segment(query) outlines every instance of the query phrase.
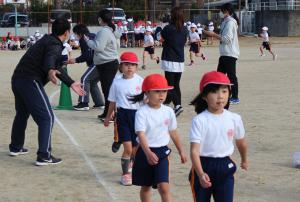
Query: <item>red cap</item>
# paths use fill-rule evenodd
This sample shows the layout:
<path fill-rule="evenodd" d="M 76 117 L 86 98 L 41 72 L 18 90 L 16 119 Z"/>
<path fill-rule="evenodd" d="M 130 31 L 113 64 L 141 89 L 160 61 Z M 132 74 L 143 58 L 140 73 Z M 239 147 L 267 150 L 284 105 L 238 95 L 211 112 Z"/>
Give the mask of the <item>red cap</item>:
<path fill-rule="evenodd" d="M 142 90 L 143 92 L 153 90 L 168 90 L 173 89 L 173 86 L 169 86 L 167 81 L 165 77 L 159 74 L 152 74 L 148 76 L 144 79 L 142 86 Z"/>
<path fill-rule="evenodd" d="M 229 78 L 223 73 L 215 71 L 211 71 L 204 74 L 200 82 L 200 92 L 202 92 L 205 86 L 209 84 L 214 84 L 229 85 L 234 85 L 232 84 L 231 84 Z"/>
<path fill-rule="evenodd" d="M 136 54 L 132 52 L 124 52 L 120 57 L 120 63 L 127 63 L 138 64 L 138 58 Z"/>

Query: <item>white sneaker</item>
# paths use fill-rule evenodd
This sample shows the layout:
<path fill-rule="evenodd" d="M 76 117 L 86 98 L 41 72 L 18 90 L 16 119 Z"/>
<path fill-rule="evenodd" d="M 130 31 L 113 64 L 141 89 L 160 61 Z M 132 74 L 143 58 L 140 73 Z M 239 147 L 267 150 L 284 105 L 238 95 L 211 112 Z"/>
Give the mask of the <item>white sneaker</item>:
<path fill-rule="evenodd" d="M 132 184 L 132 177 L 130 173 L 126 174 L 121 176 L 121 184 L 125 186 L 131 186 Z"/>

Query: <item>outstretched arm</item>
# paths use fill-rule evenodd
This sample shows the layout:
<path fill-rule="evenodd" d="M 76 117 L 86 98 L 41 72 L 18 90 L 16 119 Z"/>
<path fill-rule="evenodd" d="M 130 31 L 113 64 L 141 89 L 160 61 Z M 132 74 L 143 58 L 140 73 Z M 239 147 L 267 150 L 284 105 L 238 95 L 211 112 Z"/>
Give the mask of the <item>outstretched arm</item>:
<path fill-rule="evenodd" d="M 241 139 L 237 139 L 236 141 L 236 145 L 239 151 L 241 158 L 241 168 L 245 170 L 247 170 L 249 165 L 248 166 L 247 151 L 247 144 L 245 140 L 245 138 Z"/>

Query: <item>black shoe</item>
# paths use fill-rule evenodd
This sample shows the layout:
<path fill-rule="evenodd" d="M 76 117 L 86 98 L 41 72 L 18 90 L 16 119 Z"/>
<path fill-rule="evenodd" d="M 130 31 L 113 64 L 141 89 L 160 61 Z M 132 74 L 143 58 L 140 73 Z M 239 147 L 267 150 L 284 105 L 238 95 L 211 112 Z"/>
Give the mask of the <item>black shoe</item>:
<path fill-rule="evenodd" d="M 22 148 L 18 151 L 10 151 L 9 154 L 10 156 L 14 156 L 23 155 L 28 153 L 28 149 L 24 148 Z"/>
<path fill-rule="evenodd" d="M 73 106 L 75 110 L 80 111 L 88 111 L 89 109 L 88 103 L 81 102 L 80 101 L 77 105 Z"/>
<path fill-rule="evenodd" d="M 181 112 L 182 114 L 183 110 L 183 109 L 181 105 L 177 105 L 174 109 L 174 114 L 175 112 L 176 117 L 180 115 Z"/>
<path fill-rule="evenodd" d="M 34 165 L 38 166 L 53 165 L 58 164 L 62 162 L 62 159 L 58 158 L 55 158 L 55 157 L 51 155 L 50 158 L 45 158 L 37 157 L 36 164 Z"/>
<path fill-rule="evenodd" d="M 159 64 L 160 60 L 160 59 L 161 58 L 157 57 L 156 63 Z"/>
<path fill-rule="evenodd" d="M 113 142 L 112 147 L 112 152 L 114 153 L 118 152 L 119 149 L 122 143 L 120 142 Z"/>
<path fill-rule="evenodd" d="M 106 107 L 103 105 L 93 105 L 93 107 L 91 108 L 96 109 L 104 109 Z"/>
<path fill-rule="evenodd" d="M 101 115 L 98 115 L 98 119 L 101 119 L 99 120 L 104 119 L 106 118 L 106 114 L 102 113 Z"/>

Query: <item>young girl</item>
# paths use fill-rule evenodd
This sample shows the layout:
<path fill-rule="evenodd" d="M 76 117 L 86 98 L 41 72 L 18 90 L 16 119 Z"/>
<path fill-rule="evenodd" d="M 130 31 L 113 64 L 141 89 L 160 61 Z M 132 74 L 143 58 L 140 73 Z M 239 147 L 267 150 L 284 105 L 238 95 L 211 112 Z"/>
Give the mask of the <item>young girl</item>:
<path fill-rule="evenodd" d="M 135 53 L 131 52 L 124 52 L 120 58 L 120 64 L 123 76 L 119 78 L 115 78 L 111 86 L 108 98 L 108 101 L 110 101 L 108 112 L 103 124 L 107 127 L 113 118 L 114 112 L 117 107 L 116 121 L 117 123 L 117 128 L 119 136 L 119 140 L 123 143 L 124 150 L 121 159 L 121 165 L 123 173 L 121 179 L 121 184 L 127 186 L 132 184 L 131 171 L 130 169 L 131 159 L 133 156 L 135 149 L 137 145 L 136 139 L 136 135 L 134 130 L 134 126 L 135 114 L 140 105 L 138 102 L 134 104 L 129 101 L 127 97 L 137 95 L 141 93 L 143 80 L 140 76 L 136 74 L 138 62 L 138 59 Z"/>
<path fill-rule="evenodd" d="M 246 170 L 248 169 L 247 152 L 247 147 L 245 139 L 245 130 L 240 116 L 227 110 L 229 106 L 230 88 L 231 84 L 229 79 L 224 73 L 214 71 L 204 74 L 200 83 L 200 94 L 190 103 L 195 106 L 195 110 L 198 115 L 193 119 L 190 131 L 190 151 L 192 163 L 192 168 L 189 177 L 193 195 L 195 202 L 204 201 L 209 202 L 212 194 L 216 202 L 233 202 L 234 179 L 233 175 L 237 169 L 236 164 L 231 158 L 234 150 L 233 140 L 235 139 L 236 145 L 239 151 L 241 158 L 241 168 Z"/>
<path fill-rule="evenodd" d="M 187 159 L 178 135 L 176 118 L 173 109 L 162 104 L 165 100 L 167 95 L 167 91 L 173 88 L 172 86 L 168 86 L 167 80 L 161 75 L 157 74 L 153 74 L 145 77 L 142 87 L 143 93 L 131 99 L 136 102 L 143 100 L 145 95 L 148 103 L 144 105 L 137 111 L 135 121 L 135 130 L 138 137 L 137 140 L 140 145 L 136 154 L 133 166 L 133 184 L 141 187 L 140 194 L 140 198 L 142 202 L 151 200 L 151 187 L 157 187 L 161 196 L 162 201 L 172 201 L 169 186 L 169 160 L 168 156 L 171 151 L 168 146 L 171 137 L 177 149 L 181 158 L 181 162 L 186 163 Z"/>
<path fill-rule="evenodd" d="M 156 57 L 154 53 L 154 40 L 151 34 L 152 34 L 152 28 L 147 26 L 146 31 L 144 38 L 144 48 L 145 46 L 143 53 L 143 62 L 142 69 L 145 69 L 146 67 L 145 63 L 146 59 L 147 53 L 149 54 L 152 60 L 156 60 L 157 64 L 158 64 L 160 60 L 158 56 Z"/>
<path fill-rule="evenodd" d="M 260 37 L 262 37 L 263 41 L 261 47 L 260 45 L 260 49 L 261 55 L 259 56 L 263 57 L 264 56 L 263 49 L 265 49 L 269 51 L 272 55 L 273 56 L 273 60 L 276 60 L 277 55 L 275 54 L 274 53 L 271 48 L 271 43 L 270 45 L 269 38 L 268 27 L 264 26 L 263 28 L 262 26 L 262 34 L 261 32 Z"/>
<path fill-rule="evenodd" d="M 200 55 L 200 53 L 201 41 L 199 35 L 196 31 L 197 26 L 193 23 L 191 26 L 191 31 L 189 32 L 189 36 L 190 50 L 189 48 L 190 56 L 190 62 L 189 66 L 192 66 L 194 64 L 193 55 L 194 53 L 196 57 L 200 57 L 201 56 L 204 61 L 205 59 L 205 58 L 202 52 Z"/>

